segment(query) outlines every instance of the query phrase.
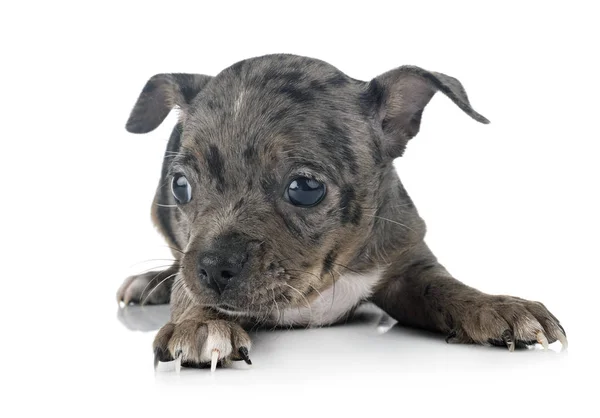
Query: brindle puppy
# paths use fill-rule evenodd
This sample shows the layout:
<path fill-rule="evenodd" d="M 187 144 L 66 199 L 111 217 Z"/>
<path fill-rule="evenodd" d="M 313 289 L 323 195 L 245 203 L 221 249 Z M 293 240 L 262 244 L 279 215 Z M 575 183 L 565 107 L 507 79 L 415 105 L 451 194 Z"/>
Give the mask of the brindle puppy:
<path fill-rule="evenodd" d="M 154 343 L 157 361 L 181 356 L 185 364 L 209 363 L 213 356 L 224 362 L 248 358 L 251 341 L 244 328 L 260 324 L 276 326 L 333 324 L 347 317 L 362 301 L 372 301 L 402 324 L 445 333 L 452 342 L 505 345 L 509 348 L 567 340 L 562 326 L 543 304 L 514 297 L 485 294 L 456 280 L 440 264 L 424 242 L 425 225 L 395 172 L 392 161 L 402 155 L 408 141 L 418 133 L 423 109 L 438 89 L 475 120 L 487 124 L 488 120 L 474 111 L 460 82 L 452 77 L 411 66 L 399 67 L 368 82 L 353 79 L 323 61 L 290 55 L 270 55 L 239 62 L 215 76 L 183 74 L 158 74 L 147 82 L 128 120 L 127 131 L 145 134 L 157 128 L 175 105 L 182 111 L 169 141 L 152 210 L 154 222 L 165 237 L 177 262 L 167 270 L 129 277 L 118 292 L 118 300 L 126 303 L 172 303 L 172 320 L 159 331 Z"/>

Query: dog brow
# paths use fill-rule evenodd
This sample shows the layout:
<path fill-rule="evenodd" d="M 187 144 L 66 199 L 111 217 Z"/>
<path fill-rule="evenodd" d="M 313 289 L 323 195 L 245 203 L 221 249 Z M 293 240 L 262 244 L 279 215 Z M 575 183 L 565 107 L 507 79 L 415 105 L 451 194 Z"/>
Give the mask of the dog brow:
<path fill-rule="evenodd" d="M 315 172 L 315 174 L 323 173 L 332 182 L 337 185 L 338 183 L 337 178 L 339 175 L 335 168 L 330 165 L 313 160 L 305 160 L 301 158 L 294 158 L 292 167 L 296 170 L 305 168 Z"/>
<path fill-rule="evenodd" d="M 189 151 L 185 150 L 178 153 L 173 159 L 169 168 L 169 174 L 172 175 L 176 173 L 190 169 L 194 172 L 199 172 L 198 158 Z"/>

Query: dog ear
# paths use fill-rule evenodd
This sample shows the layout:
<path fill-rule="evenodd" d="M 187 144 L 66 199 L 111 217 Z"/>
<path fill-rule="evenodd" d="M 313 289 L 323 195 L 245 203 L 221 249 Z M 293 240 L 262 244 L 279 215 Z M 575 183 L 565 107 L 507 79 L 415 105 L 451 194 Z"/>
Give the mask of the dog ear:
<path fill-rule="evenodd" d="M 178 106 L 185 111 L 186 108 L 198 93 L 208 82 L 213 77 L 204 75 L 194 74 L 172 73 L 174 74 L 159 74 L 155 75 L 148 80 L 132 110 L 126 125 L 127 132 L 136 133 L 147 133 L 158 127 L 166 117 L 174 106 Z"/>
<path fill-rule="evenodd" d="M 487 124 L 488 120 L 473 109 L 470 104 L 466 93 L 461 83 L 455 78 L 436 72 L 430 72 L 415 66 L 403 66 L 378 76 L 368 84 L 367 94 L 370 102 L 375 104 L 375 111 L 387 140 L 387 151 L 392 158 L 401 156 L 408 141 L 419 132 L 422 113 L 425 107 L 433 96 L 438 90 L 445 94 L 459 107 L 476 121 Z"/>

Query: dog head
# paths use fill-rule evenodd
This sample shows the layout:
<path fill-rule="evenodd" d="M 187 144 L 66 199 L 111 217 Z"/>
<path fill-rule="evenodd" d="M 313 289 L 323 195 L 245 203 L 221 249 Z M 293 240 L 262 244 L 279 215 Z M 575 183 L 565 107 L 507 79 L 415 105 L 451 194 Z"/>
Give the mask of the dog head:
<path fill-rule="evenodd" d="M 130 132 L 143 133 L 156 129 L 174 106 L 180 107 L 180 119 L 166 155 L 158 202 L 165 219 L 163 229 L 182 253 L 180 282 L 199 303 L 225 311 L 262 315 L 276 304 L 280 307 L 300 305 L 332 284 L 336 277 L 348 271 L 363 272 L 378 266 L 381 247 L 396 247 L 421 238 L 425 230 L 393 169 L 392 160 L 402 154 L 408 141 L 418 133 L 423 110 L 436 91 L 441 91 L 476 121 L 488 122 L 472 109 L 462 85 L 452 77 L 410 66 L 399 67 L 368 82 L 354 80 L 326 62 L 292 55 L 271 55 L 238 62 L 214 77 L 184 74 L 158 74 L 147 82 L 131 114 L 127 127 Z M 404 225 L 406 229 L 394 229 L 380 219 Z"/>

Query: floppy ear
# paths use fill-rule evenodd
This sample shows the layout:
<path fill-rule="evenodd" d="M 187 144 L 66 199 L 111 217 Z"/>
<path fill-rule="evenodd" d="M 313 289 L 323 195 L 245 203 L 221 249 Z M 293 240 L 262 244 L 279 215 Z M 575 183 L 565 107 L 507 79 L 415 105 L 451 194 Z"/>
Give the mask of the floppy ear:
<path fill-rule="evenodd" d="M 478 113 L 471 107 L 466 93 L 461 83 L 456 79 L 441 73 L 427 71 L 415 66 L 403 66 L 378 76 L 370 82 L 366 93 L 376 108 L 375 113 L 379 119 L 386 138 L 386 147 L 389 154 L 392 158 L 402 155 L 407 142 L 419 132 L 422 113 L 425 107 L 436 92 L 440 91 L 450 98 L 454 103 L 475 120 L 482 123 L 490 123 L 487 119 Z"/>
<path fill-rule="evenodd" d="M 148 80 L 139 97 L 131 113 L 126 125 L 126 129 L 130 132 L 135 133 L 147 133 L 153 130 L 159 126 L 174 106 L 178 106 L 185 111 L 186 107 L 190 104 L 193 99 L 212 77 L 204 75 L 192 74 L 172 73 L 174 74 L 159 74 L 155 75 Z"/>

